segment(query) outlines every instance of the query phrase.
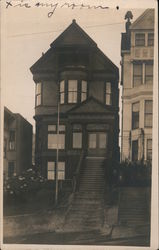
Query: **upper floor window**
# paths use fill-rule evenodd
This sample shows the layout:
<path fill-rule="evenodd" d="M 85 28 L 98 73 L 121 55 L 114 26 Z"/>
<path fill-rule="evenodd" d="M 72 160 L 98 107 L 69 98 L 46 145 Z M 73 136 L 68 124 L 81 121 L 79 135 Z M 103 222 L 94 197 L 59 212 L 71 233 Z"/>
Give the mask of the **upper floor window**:
<path fill-rule="evenodd" d="M 68 83 L 68 103 L 77 103 L 77 80 L 69 80 Z"/>
<path fill-rule="evenodd" d="M 56 132 L 58 132 L 57 130 L 57 126 L 55 125 L 48 125 L 48 149 L 65 149 L 65 125 L 59 125 L 59 134 Z"/>
<path fill-rule="evenodd" d="M 36 86 L 36 106 L 42 105 L 41 104 L 41 95 L 42 97 L 41 93 L 42 87 L 41 83 L 37 83 Z"/>
<path fill-rule="evenodd" d="M 13 130 L 12 129 L 9 133 L 9 150 L 15 150 L 15 131 Z"/>
<path fill-rule="evenodd" d="M 150 84 L 148 83 L 152 84 L 153 80 L 153 64 L 147 64 L 149 63 L 145 64 L 145 84 Z"/>
<path fill-rule="evenodd" d="M 154 44 L 154 33 L 148 33 L 148 46 L 153 46 Z"/>
<path fill-rule="evenodd" d="M 142 64 L 133 64 L 133 85 L 134 87 L 142 84 L 142 80 L 143 70 Z"/>
<path fill-rule="evenodd" d="M 137 103 L 133 103 L 132 106 L 132 129 L 136 129 L 139 128 L 139 102 L 135 102 Z"/>
<path fill-rule="evenodd" d="M 64 80 L 60 82 L 60 102 L 62 105 L 65 101 L 65 84 Z"/>
<path fill-rule="evenodd" d="M 143 33 L 139 33 L 135 34 L 135 46 L 145 46 L 145 34 Z"/>
<path fill-rule="evenodd" d="M 83 80 L 82 79 L 81 86 L 81 102 L 85 101 L 87 97 L 87 82 Z"/>
<path fill-rule="evenodd" d="M 112 103 L 112 94 L 111 83 L 110 82 L 106 82 L 105 85 L 105 104 L 107 105 L 111 105 Z"/>
<path fill-rule="evenodd" d="M 153 104 L 152 100 L 146 100 L 145 103 L 145 127 L 152 127 L 152 118 Z"/>

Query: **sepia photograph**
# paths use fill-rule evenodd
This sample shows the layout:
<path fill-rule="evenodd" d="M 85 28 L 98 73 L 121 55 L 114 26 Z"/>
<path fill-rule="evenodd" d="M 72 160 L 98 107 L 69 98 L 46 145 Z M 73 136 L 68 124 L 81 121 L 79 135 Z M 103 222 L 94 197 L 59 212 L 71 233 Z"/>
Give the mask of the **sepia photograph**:
<path fill-rule="evenodd" d="M 157 209 L 158 183 L 155 184 L 158 166 L 156 155 L 158 130 L 155 137 L 154 128 L 157 128 L 157 119 L 158 111 L 154 112 L 157 106 L 156 95 L 158 88 L 156 67 L 157 63 L 156 52 L 158 33 L 156 29 L 157 11 L 156 0 L 150 5 L 131 4 L 110 3 L 106 1 L 58 1 L 46 0 L 42 1 L 32 0 L 10 0 L 5 2 L 2 11 L 2 38 L 1 97 L 2 101 L 1 106 L 1 144 L 1 154 L 2 194 L 3 198 L 2 205 L 2 249 L 9 249 L 16 244 L 17 248 L 28 246 L 32 249 L 36 246 L 53 248 L 62 244 L 61 250 L 65 247 L 88 246 L 115 247 L 122 246 L 153 249 L 152 239 L 155 234 L 154 226 L 158 218 Z"/>

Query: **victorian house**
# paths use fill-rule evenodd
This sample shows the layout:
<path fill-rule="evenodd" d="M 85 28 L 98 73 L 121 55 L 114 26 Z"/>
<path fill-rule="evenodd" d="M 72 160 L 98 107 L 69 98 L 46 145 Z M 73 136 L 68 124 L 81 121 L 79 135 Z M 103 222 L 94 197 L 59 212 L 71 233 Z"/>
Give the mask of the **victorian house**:
<path fill-rule="evenodd" d="M 122 98 L 122 129 L 121 152 L 121 160 L 129 159 L 133 161 L 142 160 L 152 160 L 152 136 L 153 92 L 153 71 L 154 49 L 154 9 L 148 9 L 131 24 L 130 20 L 133 17 L 131 11 L 127 12 L 125 19 L 128 19 L 126 23 L 126 32 L 122 34 L 121 48 L 122 64 L 121 72 Z"/>
<path fill-rule="evenodd" d="M 72 22 L 56 40 L 52 42 L 48 50 L 31 68 L 36 88 L 35 99 L 35 111 L 36 131 L 35 160 L 36 164 L 41 170 L 44 176 L 51 180 L 55 179 L 56 162 L 58 162 L 58 180 L 72 180 L 73 176 L 77 170 L 82 155 L 84 159 L 96 159 L 98 168 L 98 161 L 105 160 L 105 165 L 107 168 L 112 166 L 113 160 L 118 162 L 119 156 L 118 135 L 119 135 L 118 80 L 118 69 L 113 63 L 97 46 L 97 45 L 74 20 Z"/>

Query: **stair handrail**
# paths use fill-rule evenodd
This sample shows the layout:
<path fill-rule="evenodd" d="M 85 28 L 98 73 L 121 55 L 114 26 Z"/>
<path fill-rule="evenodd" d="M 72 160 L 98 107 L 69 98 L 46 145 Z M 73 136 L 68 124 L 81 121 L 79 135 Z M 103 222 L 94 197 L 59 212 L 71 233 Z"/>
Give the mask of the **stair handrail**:
<path fill-rule="evenodd" d="M 84 155 L 84 151 L 82 151 L 80 157 L 76 170 L 74 173 L 73 178 L 73 192 L 76 192 L 79 188 L 79 182 L 82 168 L 85 154 Z"/>

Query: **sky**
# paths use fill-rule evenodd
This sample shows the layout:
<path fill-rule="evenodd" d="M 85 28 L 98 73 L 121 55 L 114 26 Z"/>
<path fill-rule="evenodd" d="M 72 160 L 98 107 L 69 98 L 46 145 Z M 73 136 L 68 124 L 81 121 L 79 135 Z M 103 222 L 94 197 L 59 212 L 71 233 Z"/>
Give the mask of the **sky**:
<path fill-rule="evenodd" d="M 12 8 L 12 7 L 5 10 L 4 29 L 5 38 L 4 43 L 4 64 L 2 91 L 3 95 L 3 102 L 5 106 L 15 113 L 19 113 L 31 123 L 34 125 L 34 120 L 33 118 L 35 110 L 34 108 L 35 104 L 35 85 L 29 68 L 41 57 L 42 53 L 47 51 L 49 49 L 50 45 L 72 21 L 72 19 L 76 19 L 76 21 L 97 44 L 100 49 L 120 68 L 120 62 L 121 58 L 120 54 L 121 38 L 121 32 L 125 32 L 125 22 L 124 18 L 127 10 L 131 10 L 133 14 L 133 21 L 140 15 L 143 13 L 144 9 L 113 9 L 101 10 L 75 9 L 73 10 L 68 8 L 56 9 L 52 17 L 48 18 L 48 8 Z"/>

